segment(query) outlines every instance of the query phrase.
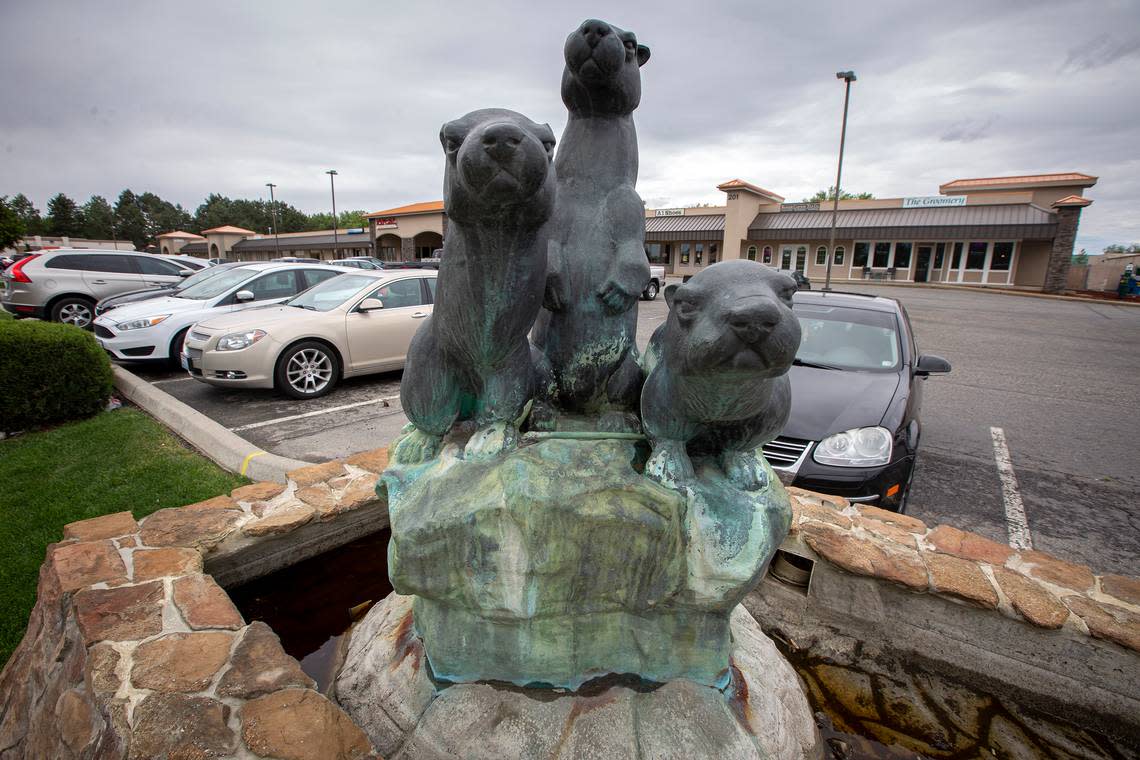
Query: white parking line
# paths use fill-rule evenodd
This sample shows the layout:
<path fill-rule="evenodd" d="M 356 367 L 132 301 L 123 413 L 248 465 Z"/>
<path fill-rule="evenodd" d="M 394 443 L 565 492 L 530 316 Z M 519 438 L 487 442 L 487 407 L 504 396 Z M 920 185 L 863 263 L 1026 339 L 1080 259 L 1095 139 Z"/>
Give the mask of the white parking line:
<path fill-rule="evenodd" d="M 159 385 L 194 380 L 194 378 L 188 376 L 186 377 L 182 377 L 162 379 L 162 380 L 151 381 L 151 385 Z"/>
<path fill-rule="evenodd" d="M 1032 540 L 1023 503 L 1020 494 L 1009 451 L 1003 429 L 999 427 L 990 427 L 995 459 L 1002 487 L 1007 529 L 1009 537 L 1009 545 L 1018 550 L 1032 549 Z"/>
<path fill-rule="evenodd" d="M 400 396 L 392 396 L 375 399 L 294 415 L 287 416 L 231 428 L 231 432 L 237 432 L 269 426 L 281 423 L 325 414 L 375 404 L 382 404 L 386 405 L 393 400 L 398 400 Z"/>

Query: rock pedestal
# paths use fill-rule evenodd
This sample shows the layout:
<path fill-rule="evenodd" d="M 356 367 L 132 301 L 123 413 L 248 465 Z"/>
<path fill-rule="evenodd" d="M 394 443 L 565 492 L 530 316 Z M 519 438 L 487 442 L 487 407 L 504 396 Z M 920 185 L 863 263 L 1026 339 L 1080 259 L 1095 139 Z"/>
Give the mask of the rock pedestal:
<path fill-rule="evenodd" d="M 730 612 L 730 680 L 723 690 L 680 679 L 661 684 L 615 680 L 593 682 L 578 691 L 521 688 L 494 682 L 438 685 L 431 677 L 421 641 L 413 630 L 411 597 L 393 594 L 372 610 L 350 634 L 345 662 L 334 684 L 334 699 L 368 735 L 378 752 L 389 760 L 432 760 L 457 757 L 502 760 L 509 758 L 734 758 L 818 758 L 823 750 L 796 673 L 742 606 Z"/>

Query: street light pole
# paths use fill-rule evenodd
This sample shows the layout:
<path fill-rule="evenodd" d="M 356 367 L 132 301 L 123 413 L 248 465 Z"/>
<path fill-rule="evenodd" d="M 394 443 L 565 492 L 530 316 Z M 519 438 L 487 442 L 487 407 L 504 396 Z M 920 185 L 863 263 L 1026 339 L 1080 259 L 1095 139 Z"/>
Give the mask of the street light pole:
<path fill-rule="evenodd" d="M 281 258 L 281 253 L 279 244 L 278 227 L 278 223 L 276 214 L 275 197 L 274 190 L 276 186 L 274 183 L 266 183 L 266 186 L 270 189 L 271 197 L 271 211 L 273 223 L 273 229 L 275 240 L 275 246 L 277 258 Z"/>
<path fill-rule="evenodd" d="M 334 244 L 334 259 L 339 255 L 339 247 L 337 231 L 338 224 L 335 201 L 335 177 L 338 172 L 334 169 L 325 172 L 330 176 L 330 185 L 332 197 L 333 222 Z"/>
<path fill-rule="evenodd" d="M 839 153 L 837 175 L 831 220 L 830 239 L 827 255 L 827 265 L 825 281 L 823 291 L 831 291 L 830 285 L 832 266 L 834 255 L 837 214 L 838 206 L 841 190 L 841 177 L 849 99 L 851 81 L 856 81 L 855 72 L 851 71 L 836 72 L 836 78 L 845 80 L 845 96 L 841 132 L 841 139 Z"/>

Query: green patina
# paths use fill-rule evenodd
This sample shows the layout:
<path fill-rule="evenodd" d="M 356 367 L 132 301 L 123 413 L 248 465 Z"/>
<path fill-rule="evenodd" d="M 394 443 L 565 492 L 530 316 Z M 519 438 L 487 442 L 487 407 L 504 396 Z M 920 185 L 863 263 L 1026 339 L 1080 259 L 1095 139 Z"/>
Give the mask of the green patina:
<path fill-rule="evenodd" d="M 698 477 L 680 493 L 642 475 L 648 445 L 628 437 L 604 438 L 595 433 L 586 438 L 550 436 L 488 461 L 462 458 L 463 441 L 449 439 L 437 459 L 416 466 L 390 465 L 379 486 L 389 498 L 392 534 L 388 569 L 397 592 L 416 595 L 415 623 L 436 676 L 453 681 L 494 680 L 572 688 L 606 673 L 631 673 L 656 682 L 684 678 L 719 687 L 726 683 L 731 642 L 728 626 L 730 611 L 756 582 L 788 528 L 791 512 L 786 494 L 771 470 L 766 489 L 749 493 L 735 488 L 712 462 L 695 461 Z"/>

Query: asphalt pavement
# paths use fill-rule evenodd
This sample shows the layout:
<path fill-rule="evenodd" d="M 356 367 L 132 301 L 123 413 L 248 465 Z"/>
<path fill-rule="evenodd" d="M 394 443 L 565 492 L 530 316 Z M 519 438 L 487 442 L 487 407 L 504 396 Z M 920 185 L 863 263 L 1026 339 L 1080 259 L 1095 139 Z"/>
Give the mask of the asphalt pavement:
<path fill-rule="evenodd" d="M 1140 308 L 944 289 L 870 285 L 848 289 L 898 298 L 908 310 L 922 353 L 936 353 L 953 363 L 952 373 L 927 379 L 922 417 L 923 433 L 909 512 L 931 524 L 946 523 L 1003 542 L 1010 542 L 1011 485 L 1022 506 L 1032 547 L 1089 565 L 1099 572 L 1140 574 L 1140 472 L 1136 446 L 1140 420 L 1132 393 L 1140 376 Z M 399 404 L 399 372 L 344 381 L 331 395 L 309 402 L 290 401 L 271 391 L 217 389 L 165 368 L 131 368 L 160 387 L 263 449 L 302 460 L 322 461 L 387 444 L 406 422 Z M 661 296 L 655 302 L 640 302 L 638 343 L 643 347 L 667 313 Z M 995 427 L 1006 443 L 1012 476 L 1003 485 L 994 443 Z"/>

